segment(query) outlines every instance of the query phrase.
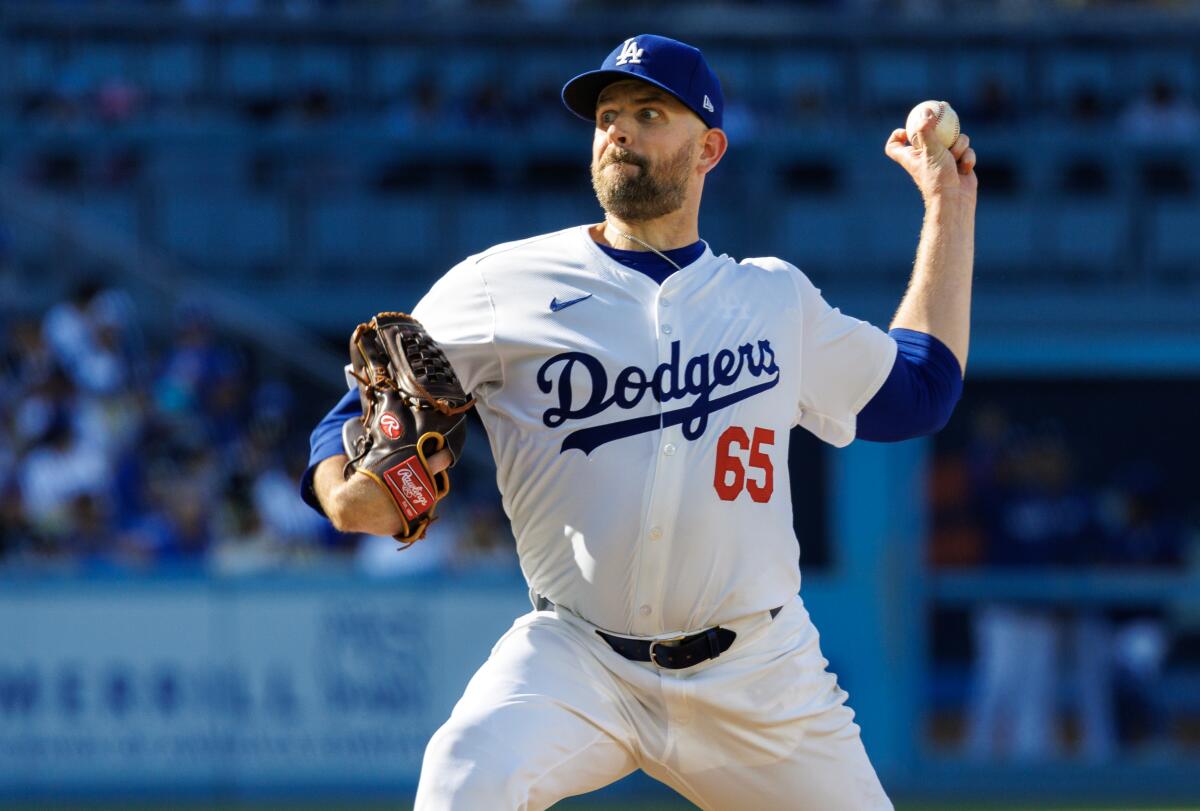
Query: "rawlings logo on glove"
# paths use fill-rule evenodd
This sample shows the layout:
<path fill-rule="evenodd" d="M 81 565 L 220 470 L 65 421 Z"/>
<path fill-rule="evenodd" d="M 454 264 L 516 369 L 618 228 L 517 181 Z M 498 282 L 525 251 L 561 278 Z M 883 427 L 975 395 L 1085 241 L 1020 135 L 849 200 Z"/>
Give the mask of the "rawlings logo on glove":
<path fill-rule="evenodd" d="M 404 526 L 394 538 L 408 545 L 422 538 L 434 518 L 437 505 L 450 491 L 449 471 L 432 472 L 427 457 L 446 447 L 452 455 L 451 468 L 461 455 L 466 440 L 466 413 L 475 402 L 465 392 L 441 349 L 415 319 L 403 313 L 384 312 L 356 328 L 350 340 L 351 371 L 359 386 L 363 414 L 343 424 L 343 444 L 349 460 L 344 471 L 347 479 L 357 471 L 369 477 L 392 497 Z"/>

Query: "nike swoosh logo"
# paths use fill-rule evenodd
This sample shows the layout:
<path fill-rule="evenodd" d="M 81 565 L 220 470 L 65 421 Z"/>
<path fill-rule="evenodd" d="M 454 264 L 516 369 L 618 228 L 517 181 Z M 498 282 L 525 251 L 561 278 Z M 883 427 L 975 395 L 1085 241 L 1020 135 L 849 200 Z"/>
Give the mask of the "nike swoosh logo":
<path fill-rule="evenodd" d="M 577 298 L 560 302 L 557 297 L 553 298 L 549 305 L 552 312 L 557 312 L 592 297 L 593 294 L 588 294 Z"/>

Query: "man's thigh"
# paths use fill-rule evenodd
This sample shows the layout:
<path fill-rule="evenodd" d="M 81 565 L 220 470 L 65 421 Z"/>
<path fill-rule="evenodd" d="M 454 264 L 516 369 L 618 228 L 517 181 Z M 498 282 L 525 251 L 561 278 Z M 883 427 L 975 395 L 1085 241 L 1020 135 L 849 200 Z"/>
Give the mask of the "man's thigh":
<path fill-rule="evenodd" d="M 760 808 L 824 811 L 884 811 L 892 808 L 867 757 L 854 715 L 820 651 L 818 635 L 800 601 L 788 605 L 768 632 L 723 663 L 721 658 L 690 678 L 663 683 L 672 722 L 667 750 L 642 767 L 705 809 L 727 811 Z"/>
<path fill-rule="evenodd" d="M 545 612 L 520 618 L 497 644 L 488 660 L 473 677 L 447 722 L 435 733 L 426 750 L 416 801 L 416 811 L 441 811 L 445 809 L 544 809 L 565 797 L 588 792 L 618 780 L 637 768 L 618 686 L 565 624 L 551 613 Z"/>
<path fill-rule="evenodd" d="M 793 811 L 892 811 L 892 807 L 864 750 L 851 709 L 843 707 L 838 711 L 829 711 L 824 719 L 809 719 L 810 734 L 803 735 L 789 752 L 758 753 L 743 764 L 727 759 L 723 765 L 692 770 L 686 762 L 672 764 L 643 764 L 646 772 L 670 786 L 706 811 L 744 811 L 748 809 L 771 809 Z"/>

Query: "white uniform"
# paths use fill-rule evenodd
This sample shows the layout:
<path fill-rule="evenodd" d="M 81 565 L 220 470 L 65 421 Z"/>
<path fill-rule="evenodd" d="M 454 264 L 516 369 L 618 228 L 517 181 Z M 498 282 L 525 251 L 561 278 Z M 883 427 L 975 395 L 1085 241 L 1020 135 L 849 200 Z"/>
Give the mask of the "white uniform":
<path fill-rule="evenodd" d="M 425 754 L 418 809 L 544 808 L 561 798 L 603 786 L 640 767 L 706 808 L 889 808 L 833 676 L 826 673 L 814 630 L 797 596 L 800 580 L 787 473 L 789 429 L 798 424 L 838 447 L 854 439 L 856 414 L 884 382 L 896 354 L 895 342 L 881 330 L 831 308 L 800 270 L 776 258 L 737 261 L 707 251 L 661 285 L 608 257 L 580 227 L 496 247 L 456 265 L 431 290 L 413 312 L 444 349 L 466 389 L 475 395 L 497 464 L 498 482 L 529 588 L 557 606 L 521 617 L 503 638 Z M 668 638 L 718 625 L 739 633 L 731 648 L 716 659 L 679 671 L 624 659 L 593 632 L 597 628 L 625 636 Z"/>

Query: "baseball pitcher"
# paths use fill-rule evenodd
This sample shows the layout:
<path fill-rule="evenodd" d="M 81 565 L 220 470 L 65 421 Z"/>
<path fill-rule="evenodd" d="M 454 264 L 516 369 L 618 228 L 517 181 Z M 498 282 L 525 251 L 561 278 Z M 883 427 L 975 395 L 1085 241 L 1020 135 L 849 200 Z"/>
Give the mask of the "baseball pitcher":
<path fill-rule="evenodd" d="M 925 218 L 911 280 L 888 333 L 831 307 L 804 273 L 778 257 L 731 259 L 699 239 L 698 216 L 705 180 L 726 153 L 721 85 L 698 49 L 662 36 L 641 35 L 625 40 L 595 69 L 567 81 L 561 95 L 568 110 L 593 124 L 591 174 L 605 220 L 490 248 L 461 262 L 442 277 L 412 311 L 432 364 L 458 375 L 444 411 L 459 409 L 473 396 L 497 463 L 499 487 L 534 606 L 501 637 L 426 750 L 415 807 L 422 810 L 543 809 L 642 769 L 704 809 L 890 809 L 843 693 L 830 672 L 802 600 L 787 469 L 789 430 L 798 425 L 837 447 L 856 439 L 891 441 L 932 433 L 945 424 L 960 394 L 967 355 L 977 160 L 965 133 L 949 148 L 935 137 L 932 111 L 909 135 L 897 128 L 883 147 L 913 178 L 924 198 Z M 363 394 L 365 381 L 391 392 L 382 372 L 358 384 L 316 429 L 304 496 L 343 530 L 412 537 L 425 518 L 352 461 L 366 451 L 343 443 L 343 425 L 392 413 Z M 455 455 L 432 441 L 405 483 L 442 478 Z M 374 434 L 401 433 L 394 416 Z M 408 364 L 401 348 L 392 365 Z"/>

